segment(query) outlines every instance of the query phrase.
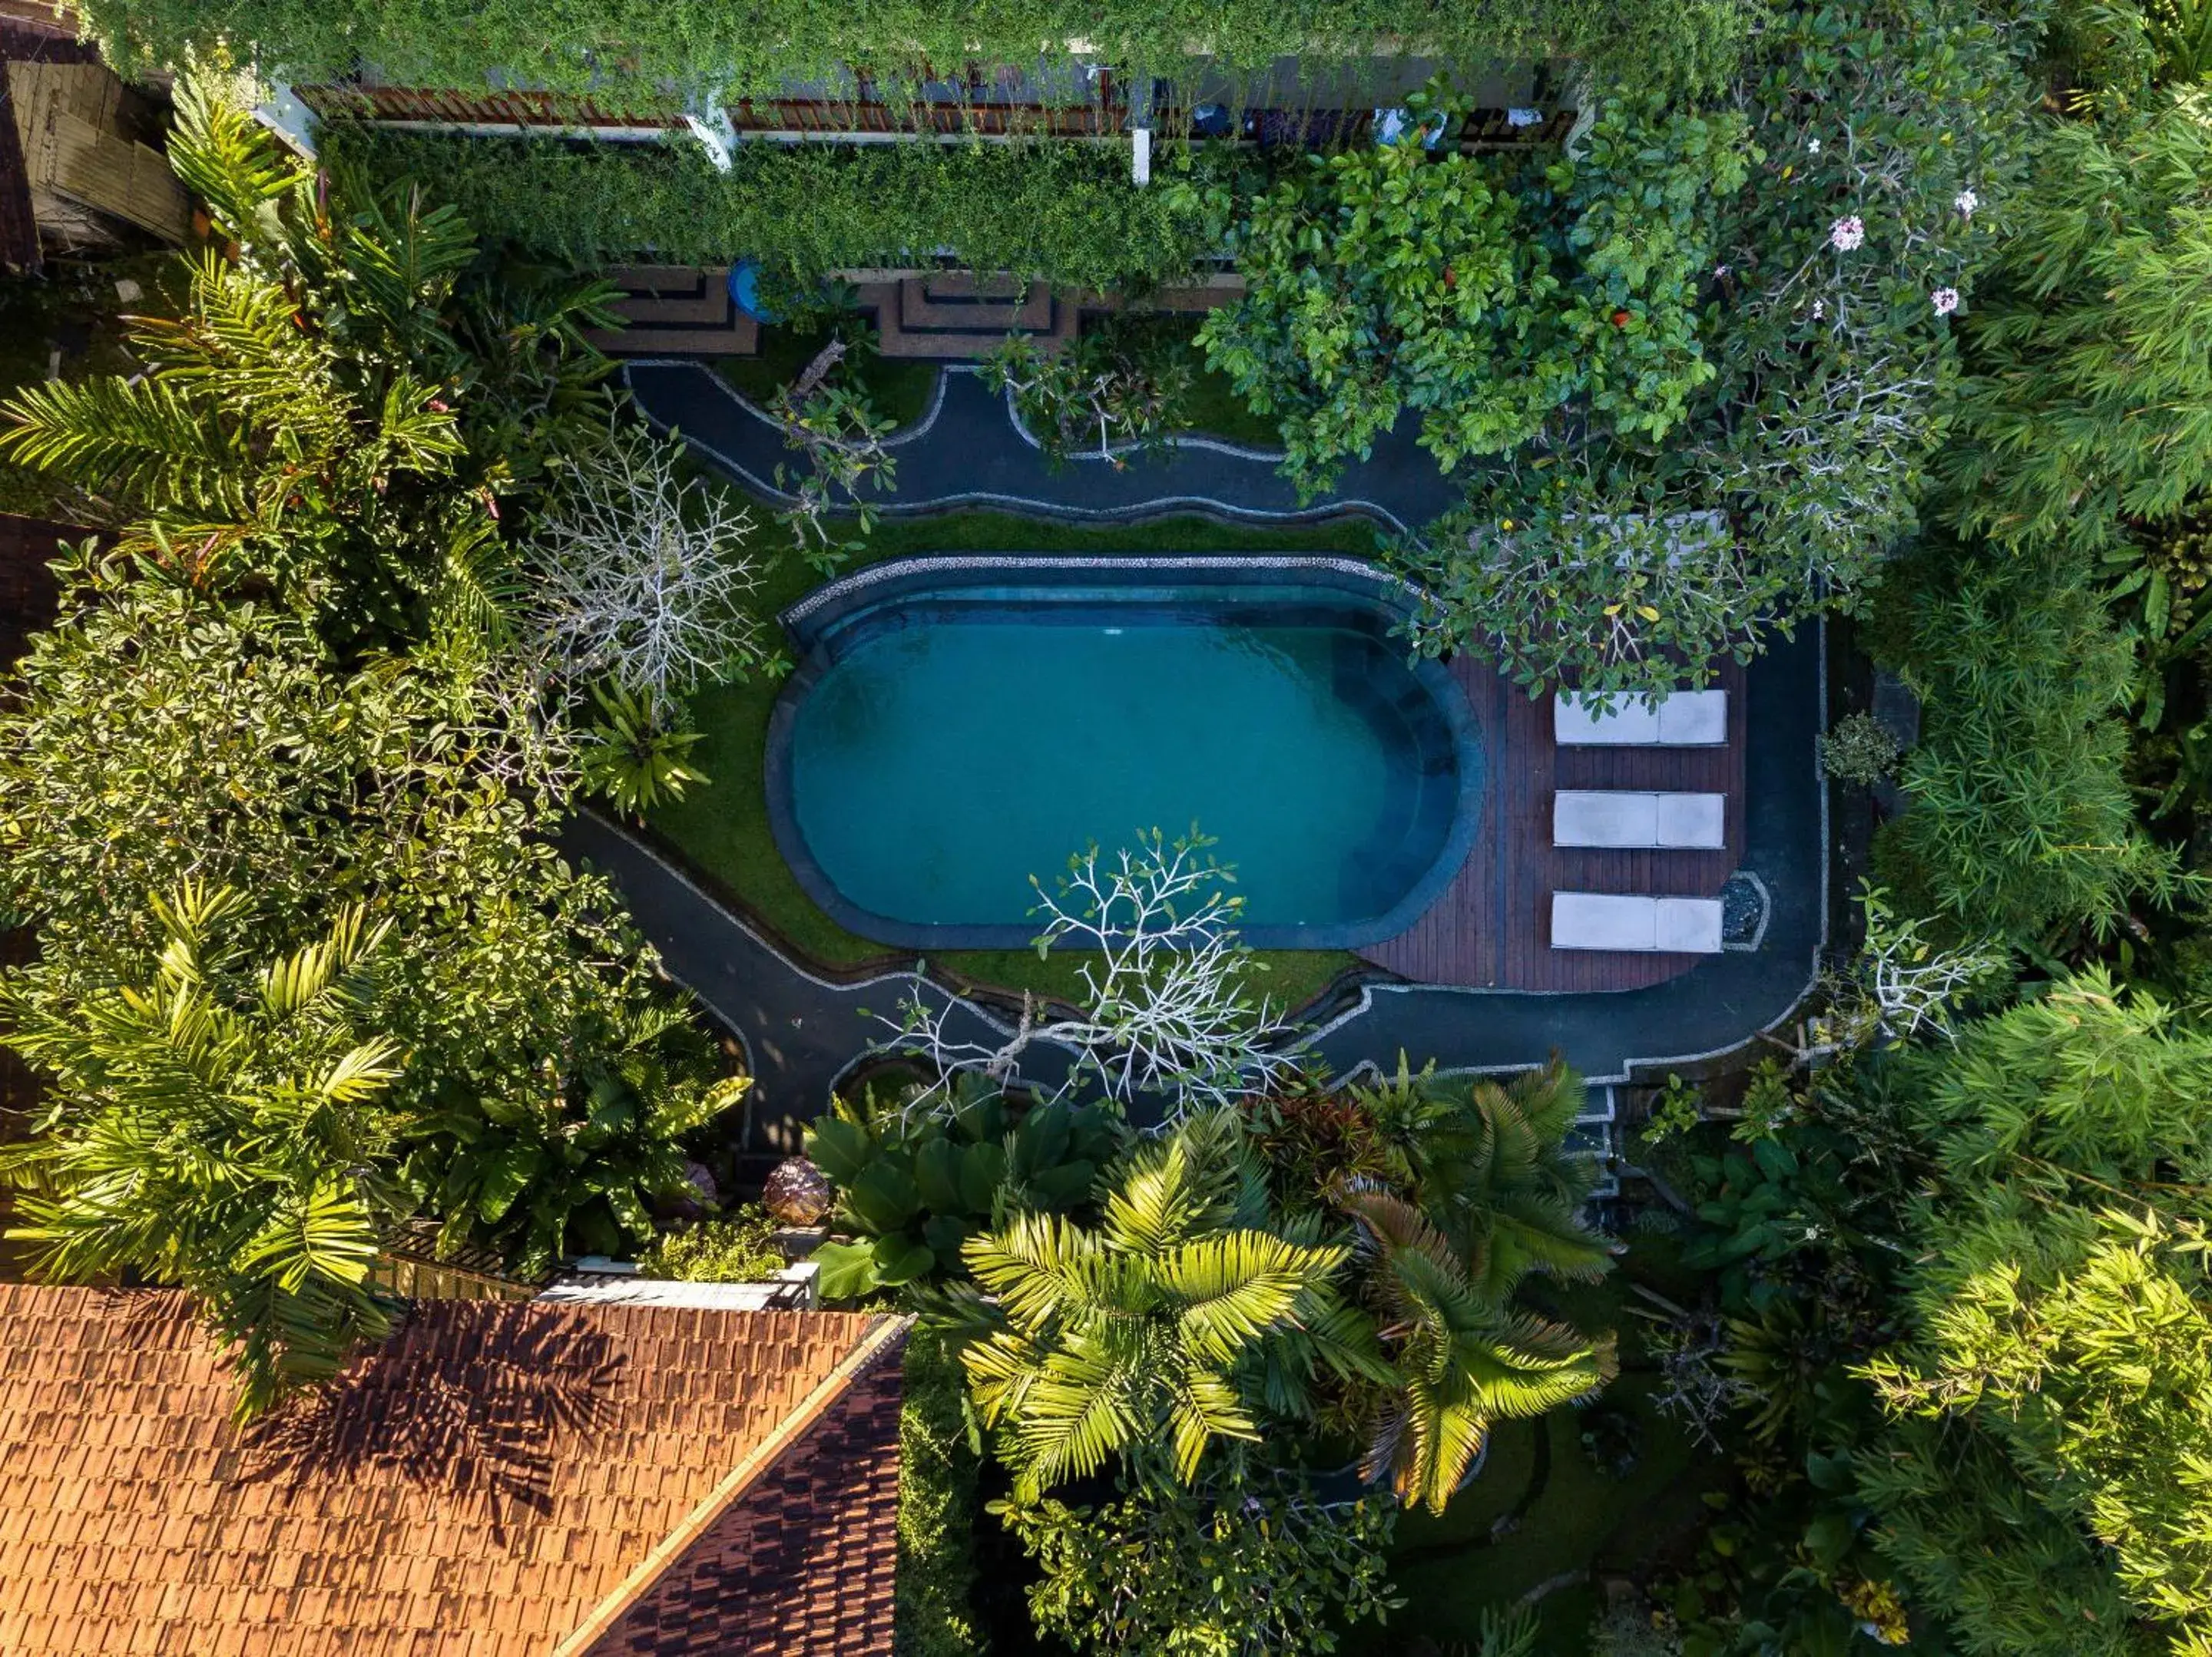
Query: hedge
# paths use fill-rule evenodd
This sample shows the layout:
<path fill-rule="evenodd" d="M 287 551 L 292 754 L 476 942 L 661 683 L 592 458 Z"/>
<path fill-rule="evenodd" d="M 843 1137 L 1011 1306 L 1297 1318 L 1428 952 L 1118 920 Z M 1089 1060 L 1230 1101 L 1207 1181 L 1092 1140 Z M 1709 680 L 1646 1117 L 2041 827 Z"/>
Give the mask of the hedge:
<path fill-rule="evenodd" d="M 118 63 L 145 68 L 176 61 L 185 46 L 205 47 L 218 37 L 258 46 L 264 65 L 295 82 L 342 78 L 366 63 L 395 83 L 480 88 L 495 70 L 504 82 L 636 97 L 671 85 L 738 95 L 764 93 L 781 79 L 814 80 L 857 63 L 891 75 L 917 63 L 1035 64 L 1047 43 L 1083 41 L 1087 60 L 1170 74 L 1193 50 L 1252 70 L 1281 56 L 1349 62 L 1407 46 L 1421 55 L 1476 69 L 1543 58 L 1576 58 L 1643 86 L 1669 78 L 1711 84 L 1725 73 L 1756 0 L 81 0 L 83 18 Z"/>
<path fill-rule="evenodd" d="M 334 165 L 359 164 L 382 176 L 416 176 L 459 208 L 482 234 L 585 267 L 649 257 L 666 263 L 713 264 L 750 255 L 771 269 L 804 279 L 840 268 L 902 264 L 948 248 L 967 266 L 1096 288 L 1164 280 L 1188 271 L 1208 240 L 1196 211 L 1173 208 L 1168 191 L 1132 185 L 1124 148 L 1065 143 L 739 145 L 730 173 L 718 173 L 689 140 L 641 144 L 422 134 L 332 122 L 323 130 L 322 149 Z"/>
<path fill-rule="evenodd" d="M 951 1340 L 927 1328 L 915 1330 L 906 1349 L 903 1366 L 895 1646 L 902 1657 L 981 1657 L 984 1642 L 969 1604 L 977 1574 L 975 1556 L 979 1456 L 969 1440 L 964 1373 Z"/>

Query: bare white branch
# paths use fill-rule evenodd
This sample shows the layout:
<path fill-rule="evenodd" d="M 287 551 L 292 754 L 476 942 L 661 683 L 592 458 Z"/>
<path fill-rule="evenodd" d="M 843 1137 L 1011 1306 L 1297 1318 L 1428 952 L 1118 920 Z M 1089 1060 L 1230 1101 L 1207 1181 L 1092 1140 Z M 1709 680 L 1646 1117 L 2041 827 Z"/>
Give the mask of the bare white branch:
<path fill-rule="evenodd" d="M 771 658 L 766 630 L 744 602 L 759 587 L 759 573 L 743 549 L 752 524 L 749 513 L 724 493 L 679 477 L 682 444 L 631 428 L 617 431 L 606 448 L 581 459 L 549 502 L 530 545 L 527 565 L 532 585 L 525 612 L 559 674 L 605 674 L 647 701 L 657 718 L 667 716 L 693 689 L 766 664 Z"/>
<path fill-rule="evenodd" d="M 1227 892 L 1229 872 L 1207 854 L 1208 841 L 1195 833 L 1170 843 L 1155 829 L 1109 859 L 1094 846 L 1071 861 L 1069 873 L 1051 893 L 1036 882 L 1045 926 L 1036 943 L 1041 956 L 1058 944 L 1097 952 L 1079 968 L 1088 1005 L 1076 1017 L 1046 1017 L 1029 998 L 1018 1027 L 996 1045 L 953 1036 L 951 1002 L 933 1006 L 919 995 L 902 1003 L 897 1026 L 908 1048 L 928 1060 L 942 1077 L 976 1070 L 1003 1083 L 1018 1078 L 1022 1056 L 1039 1041 L 1073 1048 L 1078 1055 L 1065 1089 L 1095 1082 L 1105 1096 L 1124 1106 L 1144 1094 L 1164 1095 L 1177 1106 L 1222 1104 L 1265 1081 L 1289 1062 L 1277 1048 L 1291 1029 L 1265 997 L 1254 1000 L 1246 981 L 1258 966 L 1233 929 L 1243 900 Z"/>

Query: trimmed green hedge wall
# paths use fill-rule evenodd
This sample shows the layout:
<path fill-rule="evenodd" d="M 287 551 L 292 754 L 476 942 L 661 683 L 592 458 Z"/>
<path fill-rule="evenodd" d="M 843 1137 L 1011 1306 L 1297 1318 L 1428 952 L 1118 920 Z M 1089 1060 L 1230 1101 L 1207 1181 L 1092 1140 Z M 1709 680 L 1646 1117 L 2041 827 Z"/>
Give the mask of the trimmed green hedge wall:
<path fill-rule="evenodd" d="M 414 175 L 459 209 L 482 234 L 587 266 L 650 255 L 672 264 L 717 264 L 747 254 L 793 276 L 808 278 L 837 268 L 902 263 L 945 247 L 972 269 L 1007 270 L 1063 284 L 1098 287 L 1166 279 L 1184 273 L 1206 249 L 1206 229 L 1194 213 L 1173 209 L 1166 189 L 1132 186 L 1124 146 L 1058 143 L 741 144 L 730 173 L 717 173 L 694 143 L 639 144 L 421 134 L 333 123 L 324 130 L 323 149 L 335 165 L 360 164 L 383 176 Z"/>
<path fill-rule="evenodd" d="M 892 73 L 922 58 L 936 64 L 1035 63 L 1045 44 L 1083 40 L 1093 61 L 1168 73 L 1194 49 L 1251 68 L 1286 55 L 1353 60 L 1402 40 L 1425 55 L 1471 68 L 1547 57 L 1580 58 L 1643 84 L 1669 76 L 1710 82 L 1724 71 L 1758 0 L 81 0 L 87 23 L 119 58 L 160 64 L 219 37 L 258 45 L 264 64 L 295 81 L 338 78 L 365 63 L 401 83 L 479 88 L 494 69 L 514 82 L 574 91 L 597 87 L 718 86 L 735 94 L 763 91 L 782 76 L 810 80 L 852 63 Z"/>

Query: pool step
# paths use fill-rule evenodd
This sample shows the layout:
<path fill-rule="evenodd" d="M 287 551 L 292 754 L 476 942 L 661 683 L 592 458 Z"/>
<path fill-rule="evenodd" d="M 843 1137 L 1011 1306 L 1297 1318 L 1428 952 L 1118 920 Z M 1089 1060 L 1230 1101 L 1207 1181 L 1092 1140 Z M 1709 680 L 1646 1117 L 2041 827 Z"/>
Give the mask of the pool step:
<path fill-rule="evenodd" d="M 626 319 L 624 328 L 588 331 L 586 339 L 610 355 L 740 356 L 756 355 L 760 333 L 757 321 L 737 309 L 728 295 L 728 267 L 704 269 L 684 266 L 642 265 L 615 268 L 605 274 L 623 293 L 611 308 Z"/>

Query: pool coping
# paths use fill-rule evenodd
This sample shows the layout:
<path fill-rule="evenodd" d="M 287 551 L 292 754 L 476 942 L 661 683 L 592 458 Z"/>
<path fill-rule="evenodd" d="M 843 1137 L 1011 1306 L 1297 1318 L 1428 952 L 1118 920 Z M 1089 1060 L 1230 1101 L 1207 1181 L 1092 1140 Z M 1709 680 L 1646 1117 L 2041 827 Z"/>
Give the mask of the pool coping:
<path fill-rule="evenodd" d="M 843 616 L 885 604 L 903 581 L 931 592 L 1005 574 L 1073 577 L 1112 571 L 1154 571 L 1210 575 L 1217 585 L 1234 586 L 1291 575 L 1396 617 L 1410 612 L 1419 591 L 1390 572 L 1349 557 L 1289 554 L 1112 555 L 997 553 L 920 555 L 879 563 L 817 588 L 780 614 L 799 659 L 772 707 L 765 734 L 762 778 L 771 837 L 806 897 L 846 931 L 889 947 L 921 950 L 1027 949 L 1036 942 L 1038 928 L 1006 923 L 939 924 L 904 921 L 872 912 L 847 899 L 815 859 L 797 820 L 789 760 L 791 731 L 799 707 L 833 665 L 827 638 Z M 1352 950 L 1401 934 L 1438 900 L 1470 855 L 1485 809 L 1486 755 L 1464 691 L 1440 663 L 1423 658 L 1410 662 L 1409 670 L 1442 714 L 1450 736 L 1460 783 L 1450 827 L 1431 862 L 1386 913 L 1358 921 L 1323 925 L 1243 925 L 1235 928 L 1244 944 L 1261 950 Z"/>

